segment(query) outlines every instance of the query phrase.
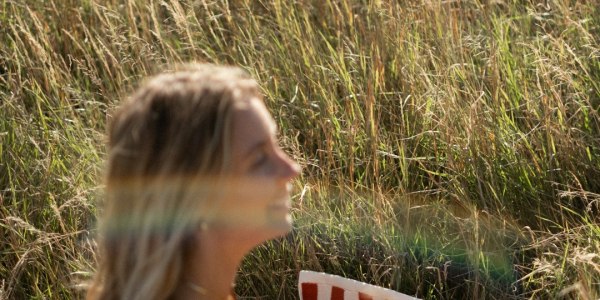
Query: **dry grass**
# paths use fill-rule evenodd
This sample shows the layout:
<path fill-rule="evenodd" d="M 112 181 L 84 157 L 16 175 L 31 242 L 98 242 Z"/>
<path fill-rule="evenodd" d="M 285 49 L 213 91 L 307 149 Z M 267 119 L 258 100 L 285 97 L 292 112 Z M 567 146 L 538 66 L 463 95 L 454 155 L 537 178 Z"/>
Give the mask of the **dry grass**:
<path fill-rule="evenodd" d="M 80 298 L 76 285 L 94 269 L 93 232 L 104 151 L 103 133 L 107 112 L 145 76 L 171 64 L 191 60 L 233 64 L 246 68 L 261 84 L 267 103 L 282 129 L 283 144 L 304 167 L 303 175 L 296 183 L 296 228 L 290 236 L 255 250 L 245 263 L 236 288 L 241 297 L 294 299 L 296 272 L 304 268 L 326 271 L 385 286 L 425 298 L 515 298 L 570 298 L 593 299 L 600 297 L 600 230 L 598 225 L 600 102 L 600 20 L 597 1 L 384 1 L 186 1 L 182 0 L 120 1 L 0 1 L 0 299 Z"/>

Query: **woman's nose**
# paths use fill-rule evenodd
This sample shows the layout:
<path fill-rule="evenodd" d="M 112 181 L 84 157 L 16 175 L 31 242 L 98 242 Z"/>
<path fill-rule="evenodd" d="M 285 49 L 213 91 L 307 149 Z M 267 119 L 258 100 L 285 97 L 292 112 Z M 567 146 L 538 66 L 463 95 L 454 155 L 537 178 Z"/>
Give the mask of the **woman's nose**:
<path fill-rule="evenodd" d="M 281 178 L 287 181 L 291 180 L 298 176 L 301 172 L 301 168 L 299 164 L 297 163 L 285 153 L 281 150 L 280 157 L 281 162 L 280 165 L 280 169 L 281 167 L 280 173 Z"/>

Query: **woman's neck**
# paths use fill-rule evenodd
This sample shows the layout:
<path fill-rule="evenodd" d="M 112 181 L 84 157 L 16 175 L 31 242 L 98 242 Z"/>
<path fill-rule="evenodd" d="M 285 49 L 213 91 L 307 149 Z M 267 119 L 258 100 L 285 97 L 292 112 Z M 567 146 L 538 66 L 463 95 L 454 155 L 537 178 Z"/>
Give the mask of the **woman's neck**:
<path fill-rule="evenodd" d="M 228 233 L 212 231 L 204 231 L 199 233 L 184 254 L 182 277 L 175 294 L 174 298 L 182 300 L 191 299 L 228 299 L 232 292 L 236 274 L 240 264 L 246 253 L 250 250 L 235 242 L 236 239 L 228 238 Z"/>

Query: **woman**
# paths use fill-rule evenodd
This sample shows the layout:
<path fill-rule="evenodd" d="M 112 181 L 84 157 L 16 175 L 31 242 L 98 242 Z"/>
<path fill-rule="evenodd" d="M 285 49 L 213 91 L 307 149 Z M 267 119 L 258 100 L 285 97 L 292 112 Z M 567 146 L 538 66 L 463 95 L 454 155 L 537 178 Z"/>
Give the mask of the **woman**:
<path fill-rule="evenodd" d="M 289 182 L 299 174 L 299 166 L 287 156 L 277 144 L 275 124 L 261 99 L 257 83 L 239 68 L 208 65 L 192 65 L 175 72 L 162 74 L 148 81 L 115 114 L 109 127 L 108 165 L 106 177 L 107 195 L 99 230 L 100 263 L 97 275 L 88 293 L 88 299 L 227 299 L 233 297 L 232 287 L 239 264 L 250 250 L 263 242 L 286 234 L 291 228 L 289 190 Z"/>

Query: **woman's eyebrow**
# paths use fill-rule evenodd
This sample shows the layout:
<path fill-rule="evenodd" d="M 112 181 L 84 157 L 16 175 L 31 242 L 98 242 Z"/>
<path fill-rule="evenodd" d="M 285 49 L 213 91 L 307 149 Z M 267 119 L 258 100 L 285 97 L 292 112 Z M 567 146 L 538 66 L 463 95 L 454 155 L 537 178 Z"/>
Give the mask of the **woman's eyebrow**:
<path fill-rule="evenodd" d="M 245 160 L 247 159 L 256 152 L 260 150 L 265 147 L 268 143 L 268 140 L 266 139 L 262 139 L 264 140 L 259 140 L 257 143 L 250 147 L 249 148 L 247 151 L 246 150 L 243 157 Z"/>

